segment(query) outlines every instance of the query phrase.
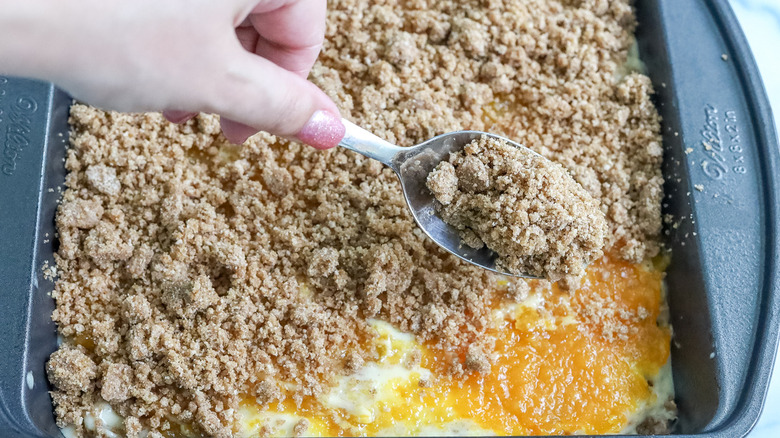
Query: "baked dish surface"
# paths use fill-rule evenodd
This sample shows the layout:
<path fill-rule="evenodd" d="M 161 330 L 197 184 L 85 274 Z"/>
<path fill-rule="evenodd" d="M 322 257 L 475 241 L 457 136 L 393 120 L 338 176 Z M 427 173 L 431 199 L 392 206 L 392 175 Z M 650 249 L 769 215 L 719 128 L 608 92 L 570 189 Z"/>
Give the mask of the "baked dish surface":
<path fill-rule="evenodd" d="M 516 140 L 562 166 L 598 205 L 606 220 L 605 255 L 589 265 L 582 277 L 565 276 L 556 282 L 499 277 L 454 258 L 426 238 L 410 217 L 395 175 L 379 163 L 339 148 L 323 152 L 262 133 L 238 147 L 222 138 L 217 117 L 203 114 L 183 125 L 169 124 L 161 115 L 105 112 L 76 102 L 71 108 L 72 135 L 65 165 L 69 173 L 56 218 L 58 233 L 54 315 L 62 343 L 46 364 L 58 425 L 68 437 L 234 437 L 277 436 L 664 433 L 675 417 L 669 355 L 671 334 L 663 286 L 665 256 L 660 246 L 662 189 L 660 119 L 651 101 L 652 86 L 635 54 L 633 12 L 628 0 L 575 0 L 385 1 L 339 0 L 331 1 L 324 50 L 309 77 L 339 104 L 343 116 L 393 143 L 408 147 L 441 133 L 464 129 L 487 131 Z"/>

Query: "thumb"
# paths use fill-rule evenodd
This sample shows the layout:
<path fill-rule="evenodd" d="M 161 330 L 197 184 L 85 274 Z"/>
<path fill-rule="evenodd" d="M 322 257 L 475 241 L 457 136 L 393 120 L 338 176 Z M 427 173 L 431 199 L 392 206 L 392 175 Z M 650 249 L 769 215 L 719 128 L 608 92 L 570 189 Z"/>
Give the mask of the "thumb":
<path fill-rule="evenodd" d="M 222 123 L 226 136 L 232 141 L 241 142 L 258 130 L 266 131 L 283 137 L 294 138 L 320 149 L 335 147 L 343 137 L 345 130 L 336 104 L 321 90 L 311 82 L 259 56 L 240 50 L 234 55 L 235 62 L 230 62 L 223 81 L 219 84 L 216 109 L 222 118 Z"/>

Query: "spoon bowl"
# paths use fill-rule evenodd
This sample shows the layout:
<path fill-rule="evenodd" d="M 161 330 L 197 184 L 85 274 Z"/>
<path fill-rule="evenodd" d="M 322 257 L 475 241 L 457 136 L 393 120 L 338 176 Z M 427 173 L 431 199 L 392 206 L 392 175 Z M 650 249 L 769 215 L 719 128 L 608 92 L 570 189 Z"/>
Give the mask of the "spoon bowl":
<path fill-rule="evenodd" d="M 536 155 L 537 153 L 515 142 L 493 134 L 477 131 L 459 131 L 443 134 L 412 147 L 399 147 L 384 140 L 348 121 L 343 120 L 347 132 L 339 145 L 368 157 L 379 161 L 393 169 L 400 180 L 407 204 L 416 222 L 426 235 L 447 251 L 463 260 L 502 275 L 529 278 L 540 278 L 535 276 L 507 272 L 496 266 L 497 254 L 485 246 L 477 250 L 464 244 L 457 229 L 443 221 L 436 211 L 436 200 L 426 185 L 427 175 L 442 161 L 449 159 L 449 155 L 462 149 L 474 140 L 484 136 L 492 137 Z"/>

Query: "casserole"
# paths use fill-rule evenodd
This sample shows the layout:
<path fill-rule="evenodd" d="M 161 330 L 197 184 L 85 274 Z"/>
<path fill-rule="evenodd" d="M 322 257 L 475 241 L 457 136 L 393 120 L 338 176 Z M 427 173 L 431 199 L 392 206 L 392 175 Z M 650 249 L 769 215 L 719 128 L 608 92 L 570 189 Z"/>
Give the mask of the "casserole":
<path fill-rule="evenodd" d="M 675 329 L 672 360 L 679 410 L 678 434 L 709 432 L 710 436 L 744 435 L 757 417 L 767 385 L 776 346 L 778 309 L 775 179 L 777 152 L 768 106 L 746 45 L 725 3 L 716 1 L 646 1 L 637 2 L 639 50 L 657 91 L 657 105 L 664 120 L 665 211 L 671 218 L 667 231 L 673 260 L 667 272 L 672 325 Z M 53 309 L 44 267 L 51 264 L 56 244 L 52 219 L 64 173 L 62 162 L 67 135 L 68 97 L 48 85 L 5 78 L 0 83 L 3 147 L 0 231 L 2 238 L 0 277 L 4 285 L 7 342 L 2 346 L 2 424 L 9 434 L 55 436 L 59 433 L 53 423 L 43 364 L 56 344 L 55 329 L 48 316 Z"/>

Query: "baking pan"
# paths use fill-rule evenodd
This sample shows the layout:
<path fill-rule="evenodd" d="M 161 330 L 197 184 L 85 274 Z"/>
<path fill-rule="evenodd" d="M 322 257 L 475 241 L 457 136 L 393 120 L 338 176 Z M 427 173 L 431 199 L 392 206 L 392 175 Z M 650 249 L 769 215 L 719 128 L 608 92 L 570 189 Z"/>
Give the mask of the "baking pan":
<path fill-rule="evenodd" d="M 725 0 L 636 0 L 639 50 L 656 90 L 655 101 L 663 118 L 665 191 L 664 212 L 670 218 L 663 231 L 672 255 L 667 282 L 673 332 L 672 359 L 679 418 L 673 429 L 676 435 L 730 438 L 744 436 L 757 421 L 766 393 L 777 346 L 780 315 L 779 241 L 778 237 L 780 157 L 769 106 L 754 61 L 736 20 Z M 64 177 L 64 153 L 67 141 L 69 97 L 49 84 L 0 76 L 0 314 L 0 437 L 60 437 L 54 421 L 44 366 L 48 356 L 56 347 L 56 329 L 51 320 L 53 283 L 43 278 L 44 265 L 52 265 L 56 242 L 53 218 Z"/>

